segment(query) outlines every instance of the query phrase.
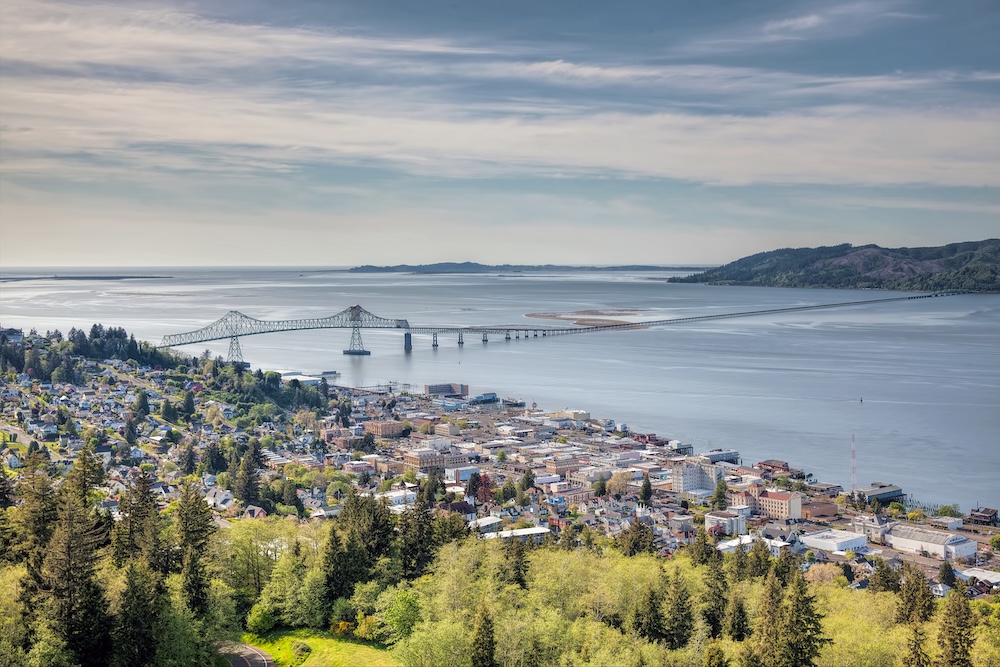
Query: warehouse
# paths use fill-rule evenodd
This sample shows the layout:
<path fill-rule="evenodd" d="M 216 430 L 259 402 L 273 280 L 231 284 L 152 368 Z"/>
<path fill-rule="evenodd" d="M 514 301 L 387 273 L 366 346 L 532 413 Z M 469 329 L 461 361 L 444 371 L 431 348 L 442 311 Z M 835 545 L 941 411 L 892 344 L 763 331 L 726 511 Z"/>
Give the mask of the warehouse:
<path fill-rule="evenodd" d="M 844 552 L 848 550 L 857 551 L 864 549 L 868 543 L 866 535 L 840 530 L 827 529 L 800 536 L 799 542 L 808 548 L 830 552 Z"/>

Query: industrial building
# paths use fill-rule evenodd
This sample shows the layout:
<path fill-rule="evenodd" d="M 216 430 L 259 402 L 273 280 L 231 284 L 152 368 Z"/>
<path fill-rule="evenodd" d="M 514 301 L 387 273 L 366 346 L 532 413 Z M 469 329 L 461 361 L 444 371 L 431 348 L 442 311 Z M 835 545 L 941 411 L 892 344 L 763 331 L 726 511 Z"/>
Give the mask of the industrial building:
<path fill-rule="evenodd" d="M 977 549 L 977 543 L 963 536 L 945 532 L 933 531 L 913 526 L 895 525 L 885 535 L 885 542 L 894 549 L 916 553 L 926 552 L 939 558 L 953 561 L 965 558 L 975 557 Z"/>
<path fill-rule="evenodd" d="M 864 549 L 867 545 L 867 537 L 863 534 L 840 530 L 829 529 L 799 536 L 799 542 L 808 548 L 830 552 L 844 552 L 848 550 L 857 551 Z"/>

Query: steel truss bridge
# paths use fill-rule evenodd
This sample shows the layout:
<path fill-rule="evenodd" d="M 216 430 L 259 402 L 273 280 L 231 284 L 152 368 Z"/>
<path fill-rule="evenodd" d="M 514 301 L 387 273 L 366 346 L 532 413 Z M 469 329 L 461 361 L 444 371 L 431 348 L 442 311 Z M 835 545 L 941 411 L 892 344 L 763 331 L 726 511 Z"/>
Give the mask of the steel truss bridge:
<path fill-rule="evenodd" d="M 487 343 L 490 335 L 503 335 L 505 340 L 600 332 L 631 330 L 733 318 L 837 308 L 948 296 L 966 293 L 961 290 L 926 294 L 760 310 L 648 321 L 586 326 L 478 325 L 463 326 L 449 325 L 411 325 L 406 319 L 391 319 L 377 316 L 358 305 L 353 305 L 334 315 L 320 318 L 281 320 L 262 320 L 250 317 L 238 311 L 231 311 L 217 321 L 194 331 L 164 336 L 159 346 L 163 348 L 229 339 L 228 361 L 243 362 L 240 337 L 260 334 L 313 329 L 352 329 L 350 347 L 342 352 L 349 355 L 369 355 L 369 351 L 364 348 L 361 335 L 361 329 L 395 329 L 404 331 L 404 350 L 412 351 L 412 333 L 431 334 L 433 347 L 438 347 L 438 334 L 457 334 L 457 344 L 462 347 L 466 335 L 482 335 L 482 343 Z"/>

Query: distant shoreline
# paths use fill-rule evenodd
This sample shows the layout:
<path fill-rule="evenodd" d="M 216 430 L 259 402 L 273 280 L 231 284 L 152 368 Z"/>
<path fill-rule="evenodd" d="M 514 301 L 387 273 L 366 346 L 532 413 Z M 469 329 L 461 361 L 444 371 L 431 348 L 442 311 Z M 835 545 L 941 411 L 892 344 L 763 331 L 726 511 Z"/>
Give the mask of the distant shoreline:
<path fill-rule="evenodd" d="M 673 271 L 694 272 L 703 271 L 716 267 L 703 265 L 681 266 L 632 265 L 597 266 L 581 265 L 583 266 L 547 265 L 488 265 L 471 262 L 458 263 L 447 262 L 421 265 L 390 265 L 386 266 L 364 265 L 346 269 L 350 273 L 401 273 L 424 274 L 473 274 L 503 272 L 507 274 L 537 272 L 566 272 L 579 271 L 608 272 L 635 271 L 639 272 L 656 271 Z"/>
<path fill-rule="evenodd" d="M 4 277 L 0 277 L 0 283 L 5 282 L 17 282 L 41 280 L 63 280 L 67 281 L 80 280 L 111 281 L 137 279 L 170 279 L 174 276 L 152 275 L 76 275 L 68 275 L 64 276 L 54 275 L 46 275 L 44 276 Z"/>

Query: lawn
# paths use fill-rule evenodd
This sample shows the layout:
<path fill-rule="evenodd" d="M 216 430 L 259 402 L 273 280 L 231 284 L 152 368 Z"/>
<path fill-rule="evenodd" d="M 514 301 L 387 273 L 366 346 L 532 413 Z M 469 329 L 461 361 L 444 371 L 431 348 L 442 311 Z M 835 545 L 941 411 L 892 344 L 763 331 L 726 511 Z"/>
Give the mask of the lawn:
<path fill-rule="evenodd" d="M 267 652 L 273 657 L 277 665 L 283 667 L 350 667 L 362 665 L 366 667 L 398 667 L 399 663 L 394 660 L 387 650 L 361 641 L 337 637 L 326 631 L 310 629 L 276 631 L 260 636 L 247 634 L 243 636 L 243 641 Z M 301 641 L 309 645 L 312 650 L 303 662 L 297 663 L 291 645 L 296 641 Z"/>

